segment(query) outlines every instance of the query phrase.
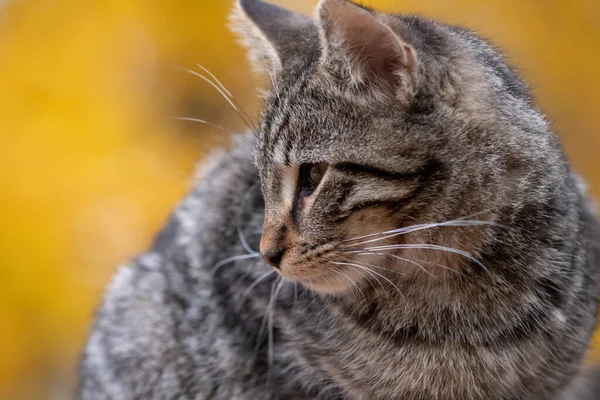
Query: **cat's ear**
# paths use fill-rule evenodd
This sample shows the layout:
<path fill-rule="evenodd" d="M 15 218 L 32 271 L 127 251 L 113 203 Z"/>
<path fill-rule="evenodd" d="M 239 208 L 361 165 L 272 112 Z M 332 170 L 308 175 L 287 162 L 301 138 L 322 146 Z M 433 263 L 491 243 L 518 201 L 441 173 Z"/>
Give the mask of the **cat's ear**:
<path fill-rule="evenodd" d="M 322 63 L 334 70 L 335 74 L 347 88 L 385 98 L 395 98 L 407 104 L 417 91 L 419 79 L 418 59 L 414 48 L 410 45 L 384 21 L 387 16 L 379 16 L 347 0 L 321 0 L 317 9 L 317 15 L 319 23 L 323 50 Z"/>
<path fill-rule="evenodd" d="M 304 65 L 310 57 L 315 57 L 319 51 L 319 32 L 314 20 L 308 16 L 270 4 L 260 0 L 238 0 L 230 18 L 232 30 L 240 35 L 243 43 L 249 50 L 250 59 L 255 69 L 261 72 L 267 72 L 274 69 L 278 74 L 283 70 L 293 69 Z"/>

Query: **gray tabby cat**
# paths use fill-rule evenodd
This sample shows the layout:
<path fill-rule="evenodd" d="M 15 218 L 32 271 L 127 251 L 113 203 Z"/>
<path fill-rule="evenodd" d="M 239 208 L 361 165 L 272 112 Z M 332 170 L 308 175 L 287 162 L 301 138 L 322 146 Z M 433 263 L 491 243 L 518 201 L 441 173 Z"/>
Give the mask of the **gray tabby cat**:
<path fill-rule="evenodd" d="M 501 55 L 471 31 L 414 16 L 381 14 L 344 0 L 321 0 L 314 19 L 256 0 L 241 0 L 232 18 L 258 67 L 268 67 L 274 80 L 255 135 L 243 136 L 232 150 L 217 155 L 191 193 L 175 211 L 149 251 L 118 272 L 106 294 L 82 359 L 80 397 L 86 399 L 533 399 L 571 398 L 596 321 L 600 251 L 600 231 L 591 207 L 550 126 L 533 103 L 526 86 L 505 63 Z"/>

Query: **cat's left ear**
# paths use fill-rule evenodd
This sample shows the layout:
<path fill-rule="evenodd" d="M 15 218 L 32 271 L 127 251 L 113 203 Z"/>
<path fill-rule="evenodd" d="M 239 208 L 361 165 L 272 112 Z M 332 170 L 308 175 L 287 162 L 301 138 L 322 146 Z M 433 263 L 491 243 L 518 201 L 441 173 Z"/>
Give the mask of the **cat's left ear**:
<path fill-rule="evenodd" d="M 302 67 L 311 58 L 317 57 L 319 53 L 319 34 L 318 29 L 313 18 L 260 0 L 238 0 L 230 18 L 231 28 L 241 36 L 242 42 L 249 50 L 250 59 L 255 69 L 261 72 L 268 72 L 273 69 L 277 73 Z"/>
<path fill-rule="evenodd" d="M 376 14 L 347 0 L 321 0 L 317 9 L 317 15 L 320 27 L 323 51 L 321 63 L 334 72 L 337 78 L 343 80 L 341 84 L 357 93 L 365 93 L 373 97 L 387 99 L 394 98 L 407 104 L 417 91 L 419 80 L 419 63 L 415 49 L 393 29 L 387 22 L 395 24 L 394 28 L 404 29 L 399 21 L 394 21 L 389 16 Z"/>

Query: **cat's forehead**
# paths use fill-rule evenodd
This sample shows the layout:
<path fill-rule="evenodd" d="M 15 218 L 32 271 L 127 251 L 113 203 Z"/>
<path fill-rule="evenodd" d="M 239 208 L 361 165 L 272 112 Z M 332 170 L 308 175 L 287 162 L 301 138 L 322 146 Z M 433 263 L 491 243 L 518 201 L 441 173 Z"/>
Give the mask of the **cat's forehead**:
<path fill-rule="evenodd" d="M 321 162 L 363 162 L 370 165 L 383 165 L 400 160 L 415 158 L 422 159 L 432 147 L 429 142 L 438 141 L 443 132 L 433 132 L 432 121 L 418 121 L 403 110 L 389 109 L 384 106 L 374 108 L 340 95 L 326 85 L 305 84 L 300 90 L 274 93 L 270 96 L 263 113 L 258 157 L 261 163 L 294 164 Z"/>
<path fill-rule="evenodd" d="M 331 156 L 331 153 L 342 151 L 348 141 L 354 137 L 369 134 L 367 121 L 369 117 L 357 115 L 349 107 L 345 107 L 334 99 L 323 96 L 321 98 L 299 95 L 275 101 L 272 105 L 273 109 L 267 111 L 261 129 L 261 153 L 274 162 L 285 164 L 307 162 L 314 162 Z"/>

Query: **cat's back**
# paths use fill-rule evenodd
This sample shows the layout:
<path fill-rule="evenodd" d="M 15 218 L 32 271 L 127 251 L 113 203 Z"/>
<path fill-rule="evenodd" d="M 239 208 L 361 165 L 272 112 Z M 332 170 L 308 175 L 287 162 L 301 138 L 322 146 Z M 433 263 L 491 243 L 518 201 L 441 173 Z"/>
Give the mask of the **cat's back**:
<path fill-rule="evenodd" d="M 265 265 L 254 261 L 259 257 L 249 247 L 256 248 L 262 222 L 262 200 L 256 170 L 252 163 L 250 145 L 246 137 L 230 151 L 216 154 L 204 170 L 203 179 L 173 212 L 168 222 L 153 244 L 151 250 L 119 269 L 108 288 L 81 361 L 80 397 L 84 399 L 148 398 L 203 397 L 215 396 L 221 390 L 216 382 L 223 381 L 223 369 L 239 378 L 239 388 L 227 387 L 230 398 L 236 397 L 234 390 L 246 391 L 244 375 L 253 368 L 237 357 L 250 349 L 241 327 L 232 325 L 232 318 L 239 321 L 243 300 L 233 297 L 226 281 L 234 278 L 248 281 L 264 273 Z M 222 360 L 222 365 L 215 365 L 213 360 Z M 260 286 L 256 298 L 260 302 Z M 245 320 L 250 326 L 253 321 Z"/>

